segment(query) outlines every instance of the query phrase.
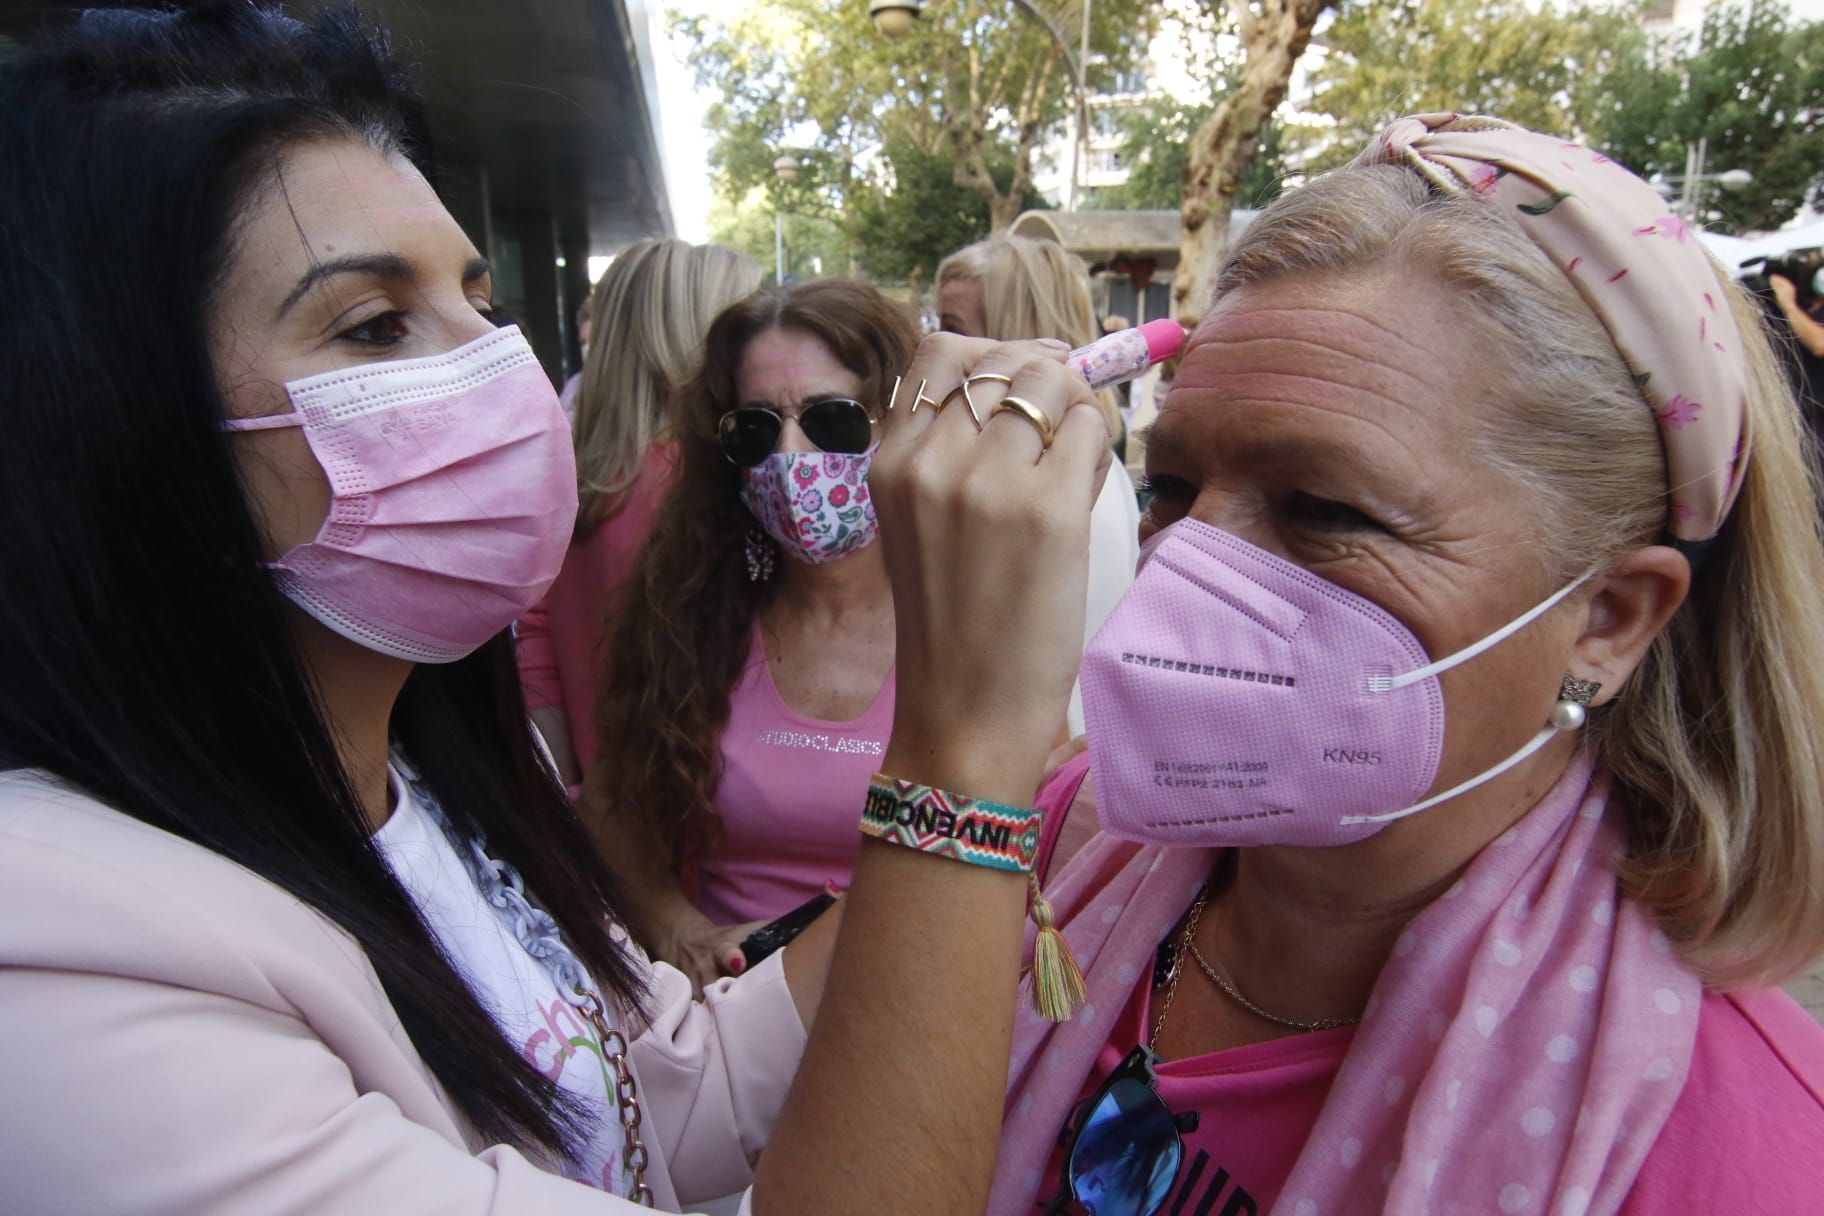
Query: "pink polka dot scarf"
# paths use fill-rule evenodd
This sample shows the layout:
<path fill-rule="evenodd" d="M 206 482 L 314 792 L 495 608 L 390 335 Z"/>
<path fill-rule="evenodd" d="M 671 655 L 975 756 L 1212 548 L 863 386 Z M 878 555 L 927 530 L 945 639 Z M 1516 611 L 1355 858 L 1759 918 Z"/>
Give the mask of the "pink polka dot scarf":
<path fill-rule="evenodd" d="M 1591 149 L 1485 117 L 1427 114 L 1397 119 L 1353 162 L 1404 164 L 1447 193 L 1477 196 L 1508 210 L 1524 232 L 1563 270 L 1604 325 L 1659 422 L 1669 475 L 1668 531 L 1678 540 L 1701 541 L 1717 534 L 1739 490 L 1745 455 L 1744 432 L 1748 372 L 1740 335 L 1713 262 L 1693 232 L 1643 180 Z"/>
<path fill-rule="evenodd" d="M 1457 884 L 1409 923 L 1380 977 L 1332 1090 L 1273 1211 L 1280 1216 L 1448 1213 L 1608 1216 L 1618 1211 L 1682 1088 L 1695 1042 L 1701 986 L 1645 912 L 1618 895 L 1618 865 L 1624 849 L 1620 815 L 1606 814 L 1608 782 L 1581 756 L 1521 822 L 1482 851 Z M 1210 871 L 1212 852 L 1141 847 L 1099 835 L 1046 885 L 1055 913 L 1085 972 L 1089 1001 L 1070 1022 L 1054 1025 L 1031 1015 L 1026 992 L 1016 1030 L 1007 1123 L 989 1208 L 990 1216 L 1026 1216 L 1048 1179 L 1042 1176 L 1056 1137 L 1134 986 Z"/>

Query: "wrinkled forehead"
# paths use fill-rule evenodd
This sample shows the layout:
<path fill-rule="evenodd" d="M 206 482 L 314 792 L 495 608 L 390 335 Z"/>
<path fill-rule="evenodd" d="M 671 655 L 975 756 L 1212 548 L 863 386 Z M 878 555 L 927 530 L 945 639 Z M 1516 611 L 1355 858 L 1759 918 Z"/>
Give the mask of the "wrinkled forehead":
<path fill-rule="evenodd" d="M 1226 433 L 1244 425 L 1252 435 L 1277 427 L 1294 436 L 1343 437 L 1362 446 L 1366 457 L 1388 442 L 1410 449 L 1424 443 L 1459 447 L 1466 428 L 1487 409 L 1496 364 L 1486 342 L 1468 336 L 1455 294 L 1428 276 L 1388 266 L 1338 276 L 1307 272 L 1227 291 L 1195 329 L 1159 419 L 1163 431 L 1195 420 L 1200 433 L 1215 425 Z"/>
<path fill-rule="evenodd" d="M 853 395 L 861 388 L 861 378 L 838 358 L 823 339 L 807 330 L 793 326 L 777 326 L 756 332 L 744 346 L 736 372 L 737 393 L 745 400 L 785 406 L 817 395 L 838 394 Z"/>
<path fill-rule="evenodd" d="M 1307 270 L 1232 288 L 1216 300 L 1187 340 L 1185 362 L 1201 347 L 1256 340 L 1280 330 L 1288 339 L 1313 341 L 1346 356 L 1398 364 L 1452 364 L 1451 352 L 1460 346 L 1463 326 L 1459 300 L 1428 270 L 1396 263 L 1385 263 L 1339 272 Z"/>

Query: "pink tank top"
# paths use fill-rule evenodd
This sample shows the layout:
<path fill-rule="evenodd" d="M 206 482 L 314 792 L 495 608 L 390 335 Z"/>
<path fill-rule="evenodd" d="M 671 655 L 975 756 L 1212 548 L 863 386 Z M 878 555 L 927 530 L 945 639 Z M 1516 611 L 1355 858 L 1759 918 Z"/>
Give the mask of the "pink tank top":
<path fill-rule="evenodd" d="M 891 670 L 872 704 L 853 722 L 829 722 L 796 713 L 783 702 L 771 676 L 759 628 L 755 627 L 748 665 L 731 694 L 730 718 L 720 741 L 724 770 L 715 801 L 723 828 L 716 847 L 696 865 L 696 906 L 715 923 L 730 924 L 776 918 L 820 892 L 828 880 L 846 887 L 858 852 L 860 814 L 870 777 L 880 766 L 893 719 L 895 679 Z"/>

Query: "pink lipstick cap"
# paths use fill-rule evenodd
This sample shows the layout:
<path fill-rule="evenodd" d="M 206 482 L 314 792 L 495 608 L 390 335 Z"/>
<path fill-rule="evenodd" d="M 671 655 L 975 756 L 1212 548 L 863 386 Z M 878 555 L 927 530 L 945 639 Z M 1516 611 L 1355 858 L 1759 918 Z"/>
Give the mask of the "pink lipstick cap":
<path fill-rule="evenodd" d="M 1161 318 L 1146 323 L 1138 327 L 1139 331 L 1146 339 L 1149 359 L 1149 363 L 1157 363 L 1177 355 L 1182 349 L 1186 340 L 1185 330 L 1178 322 L 1170 318 Z"/>

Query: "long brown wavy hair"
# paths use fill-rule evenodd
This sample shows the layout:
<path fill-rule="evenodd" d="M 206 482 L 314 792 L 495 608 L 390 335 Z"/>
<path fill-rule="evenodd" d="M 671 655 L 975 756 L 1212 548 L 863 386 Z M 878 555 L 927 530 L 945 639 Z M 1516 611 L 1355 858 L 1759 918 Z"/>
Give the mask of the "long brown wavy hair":
<path fill-rule="evenodd" d="M 909 366 L 919 335 L 908 315 L 874 289 L 850 280 L 826 279 L 762 291 L 722 311 L 709 329 L 703 366 L 677 405 L 678 474 L 614 615 L 607 670 L 596 712 L 601 748 L 584 800 L 584 813 L 611 864 L 636 879 L 697 854 L 713 843 L 720 824 L 713 802 L 723 771 L 719 741 L 730 711 L 730 696 L 749 659 L 751 626 L 768 601 L 775 582 L 749 580 L 743 548 L 754 521 L 740 500 L 741 471 L 724 456 L 717 435 L 718 418 L 739 404 L 735 376 L 747 345 L 758 334 L 776 329 L 796 329 L 817 337 L 862 383 L 860 397 L 877 412 L 884 410 L 896 375 Z"/>

